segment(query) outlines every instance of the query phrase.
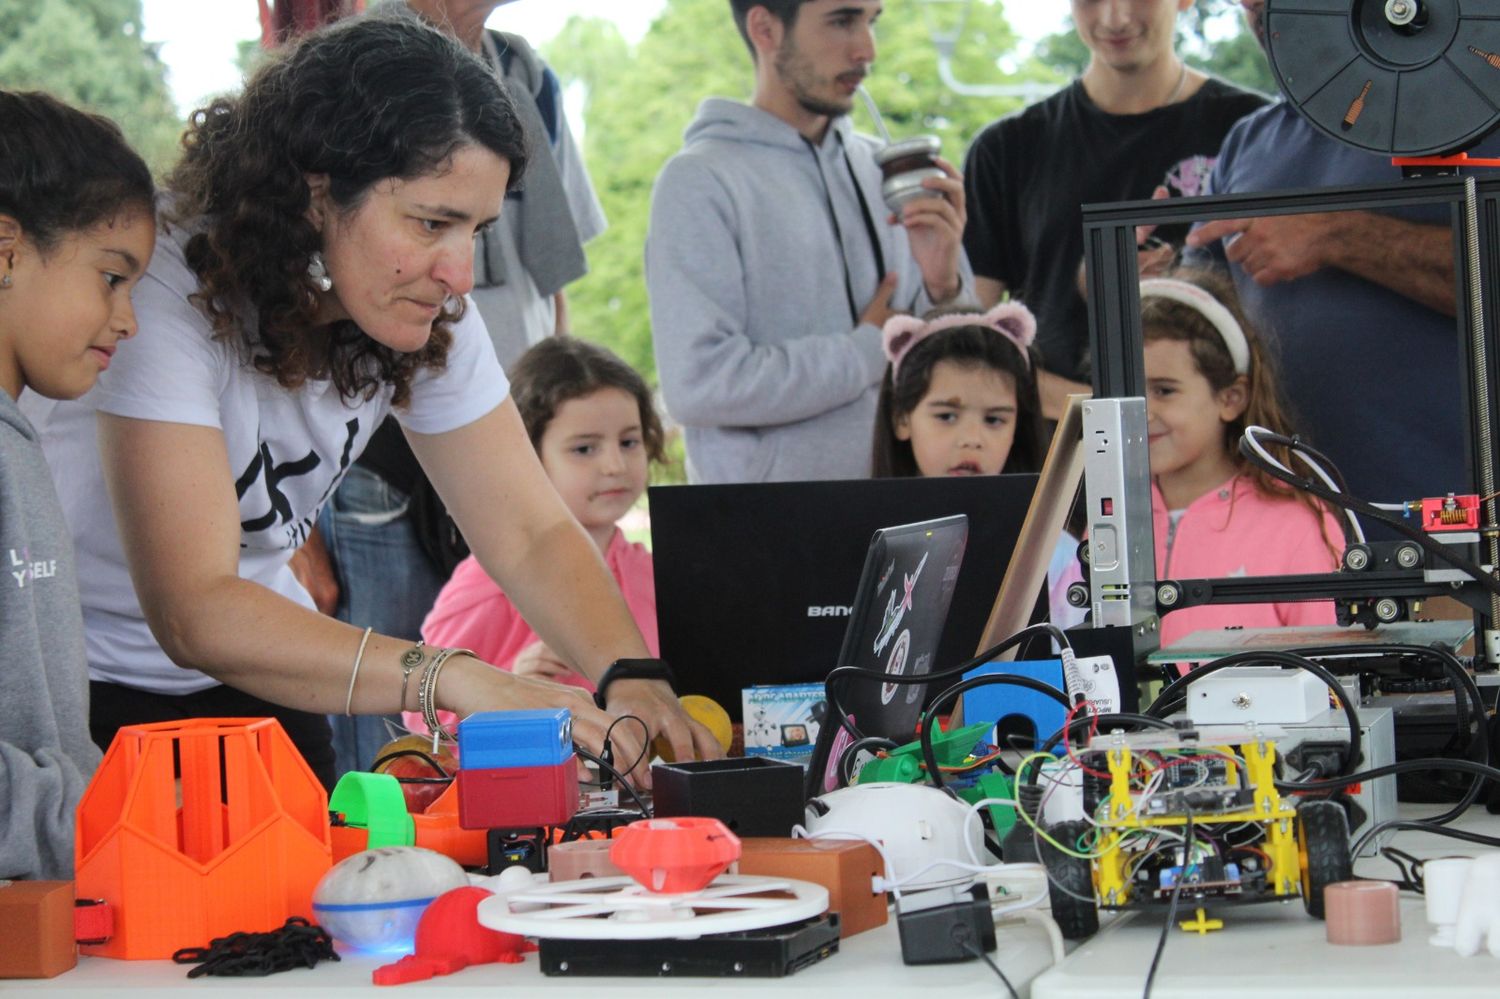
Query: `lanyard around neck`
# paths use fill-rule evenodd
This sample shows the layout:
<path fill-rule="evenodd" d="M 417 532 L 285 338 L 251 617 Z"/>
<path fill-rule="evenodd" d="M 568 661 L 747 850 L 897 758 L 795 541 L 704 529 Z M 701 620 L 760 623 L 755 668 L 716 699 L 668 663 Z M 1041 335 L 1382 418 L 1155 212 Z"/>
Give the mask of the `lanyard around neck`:
<path fill-rule="evenodd" d="M 877 286 L 886 274 L 886 262 L 871 208 L 856 175 L 840 133 L 834 132 L 843 161 L 860 208 L 861 216 L 875 261 Z M 821 159 L 816 145 L 804 137 L 804 141 L 817 162 L 830 220 L 840 248 L 840 261 L 842 266 L 845 292 L 852 325 L 859 326 L 861 312 L 854 295 L 850 270 L 841 228 L 827 179 L 823 172 Z"/>

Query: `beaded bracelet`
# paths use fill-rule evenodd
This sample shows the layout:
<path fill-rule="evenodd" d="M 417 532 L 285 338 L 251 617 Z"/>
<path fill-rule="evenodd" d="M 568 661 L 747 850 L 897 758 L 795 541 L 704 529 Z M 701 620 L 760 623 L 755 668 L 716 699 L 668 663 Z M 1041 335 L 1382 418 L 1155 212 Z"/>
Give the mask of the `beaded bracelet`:
<path fill-rule="evenodd" d="M 448 734 L 443 728 L 439 719 L 435 702 L 435 694 L 439 673 L 447 661 L 455 655 L 466 655 L 478 658 L 472 650 L 457 648 L 444 648 L 437 652 L 425 667 L 419 683 L 419 706 L 425 723 L 433 735 L 433 754 L 437 753 L 439 742 L 444 739 L 450 742 L 456 742 L 456 738 Z"/>

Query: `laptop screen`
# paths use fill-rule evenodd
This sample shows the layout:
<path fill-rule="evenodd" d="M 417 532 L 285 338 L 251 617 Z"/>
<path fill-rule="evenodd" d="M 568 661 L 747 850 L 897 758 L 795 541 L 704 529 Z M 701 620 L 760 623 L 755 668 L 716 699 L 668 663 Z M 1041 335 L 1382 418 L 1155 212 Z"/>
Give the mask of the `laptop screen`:
<path fill-rule="evenodd" d="M 678 675 L 681 691 L 709 695 L 739 721 L 742 688 L 759 684 L 821 683 L 839 659 L 861 572 L 875 530 L 963 513 L 970 520 L 967 550 L 932 669 L 954 666 L 975 654 L 1035 487 L 1035 474 L 962 478 L 923 478 L 651 487 L 649 493 L 661 653 Z"/>
<path fill-rule="evenodd" d="M 968 531 L 965 515 L 878 530 L 871 540 L 837 665 L 852 666 L 898 676 L 916 676 L 931 672 L 961 568 Z M 910 741 L 922 704 L 926 685 L 885 683 L 855 677 L 838 685 L 838 699 L 863 735 Z"/>

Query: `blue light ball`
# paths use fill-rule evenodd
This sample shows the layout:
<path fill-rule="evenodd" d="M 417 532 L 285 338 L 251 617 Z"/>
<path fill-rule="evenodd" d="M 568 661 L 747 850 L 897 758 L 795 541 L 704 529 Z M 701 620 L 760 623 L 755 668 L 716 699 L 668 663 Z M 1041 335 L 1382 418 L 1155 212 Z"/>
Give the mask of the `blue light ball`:
<path fill-rule="evenodd" d="M 470 883 L 462 868 L 449 857 L 424 848 L 400 846 L 368 850 L 349 857 L 332 867 L 319 882 L 313 896 L 313 915 L 335 940 L 359 950 L 386 953 L 411 953 L 417 923 L 428 905 L 442 893 Z"/>

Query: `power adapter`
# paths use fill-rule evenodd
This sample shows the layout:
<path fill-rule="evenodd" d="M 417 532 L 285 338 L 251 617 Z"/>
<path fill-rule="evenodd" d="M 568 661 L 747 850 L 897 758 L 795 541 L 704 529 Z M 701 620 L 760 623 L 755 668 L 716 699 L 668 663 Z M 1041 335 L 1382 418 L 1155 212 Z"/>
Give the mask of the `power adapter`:
<path fill-rule="evenodd" d="M 903 894 L 897 902 L 897 920 L 903 960 L 908 965 L 960 962 L 973 959 L 996 948 L 995 928 L 987 889 L 981 882 L 966 890 L 955 888 Z"/>

